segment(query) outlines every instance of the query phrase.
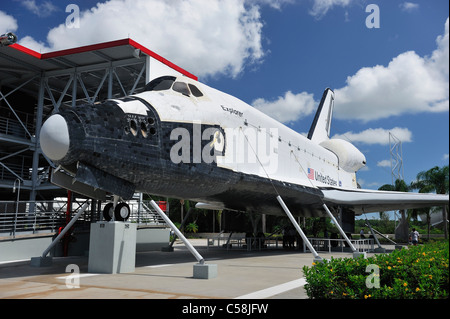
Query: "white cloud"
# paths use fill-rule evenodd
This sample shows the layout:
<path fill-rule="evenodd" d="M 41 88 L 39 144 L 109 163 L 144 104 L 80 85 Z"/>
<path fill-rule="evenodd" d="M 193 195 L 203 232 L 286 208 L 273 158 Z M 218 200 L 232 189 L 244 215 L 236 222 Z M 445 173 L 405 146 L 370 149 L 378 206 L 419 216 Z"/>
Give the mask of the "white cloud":
<path fill-rule="evenodd" d="M 262 98 L 257 99 L 251 103 L 253 106 L 264 113 L 283 123 L 294 122 L 304 116 L 311 114 L 314 110 L 316 106 L 316 102 L 314 100 L 313 95 L 305 92 L 294 94 L 290 91 L 287 91 L 284 96 L 281 96 L 273 101 L 268 101 Z"/>
<path fill-rule="evenodd" d="M 402 11 L 407 12 L 412 12 L 419 9 L 419 4 L 410 2 L 404 2 L 399 5 L 399 6 Z"/>
<path fill-rule="evenodd" d="M 370 169 L 368 165 L 365 166 L 358 170 L 358 172 L 369 171 L 370 171 Z"/>
<path fill-rule="evenodd" d="M 326 15 L 327 12 L 335 6 L 339 6 L 344 7 L 350 5 L 353 0 L 314 0 L 313 8 L 309 11 L 310 14 L 316 18 L 319 19 Z"/>
<path fill-rule="evenodd" d="M 335 105 L 335 117 L 342 119 L 356 119 L 364 121 L 374 120 L 407 113 L 432 112 L 449 111 L 449 21 L 447 17 L 444 34 L 436 38 L 437 48 L 430 56 L 421 57 L 413 51 L 403 53 L 394 58 L 386 67 L 380 65 L 362 68 L 355 74 L 347 78 L 347 85 L 335 91 L 336 100 Z"/>
<path fill-rule="evenodd" d="M 377 161 L 377 166 L 380 167 L 391 167 L 391 161 L 389 160 L 383 160 L 378 162 Z"/>
<path fill-rule="evenodd" d="M 4 12 L 0 10 L 0 34 L 2 34 L 8 32 L 14 32 L 16 31 L 18 27 L 16 19 L 11 16 L 8 15 Z"/>
<path fill-rule="evenodd" d="M 295 0 L 244 0 L 249 4 L 255 4 L 268 5 L 273 8 L 279 10 L 281 10 L 281 7 L 286 4 L 291 4 L 295 3 Z"/>
<path fill-rule="evenodd" d="M 386 129 L 380 128 L 373 129 L 371 128 L 358 133 L 350 131 L 343 134 L 336 134 L 331 138 L 337 138 L 347 140 L 352 143 L 376 144 L 383 145 L 389 145 L 389 132 L 391 133 L 398 139 L 403 143 L 408 142 L 412 142 L 412 132 L 405 128 L 396 127 L 390 130 Z"/>
<path fill-rule="evenodd" d="M 356 74 L 347 78 L 347 86 L 335 90 L 335 101 L 334 116 L 339 119 L 369 121 L 410 113 L 429 112 L 449 112 L 449 18 L 445 24 L 445 33 L 436 39 L 437 47 L 430 56 L 421 57 L 412 51 L 404 52 L 393 59 L 387 67 L 379 65 L 360 69 Z M 283 97 L 279 97 L 274 101 L 268 101 L 264 99 L 258 99 L 253 102 L 253 106 L 282 122 L 293 122 L 313 112 L 318 102 L 314 102 L 312 94 L 305 92 L 298 94 L 287 91 Z M 377 129 L 356 134 L 352 139 L 367 143 L 388 144 L 388 140 L 384 139 L 371 143 L 371 133 L 382 133 Z M 406 129 L 397 128 L 398 132 L 393 134 L 405 142 L 411 141 L 412 134 Z M 383 135 L 388 139 L 388 133 Z M 355 133 L 349 132 L 347 136 Z"/>
<path fill-rule="evenodd" d="M 263 24 L 261 19 L 259 6 L 246 3 L 245 0 L 207 0 L 168 1 L 156 0 L 112 0 L 102 3 L 98 3 L 95 7 L 80 13 L 80 28 L 68 28 L 64 23 L 48 31 L 46 46 L 30 37 L 24 37 L 20 43 L 38 51 L 45 52 L 129 37 L 200 77 L 205 76 L 214 76 L 220 74 L 235 77 L 249 64 L 261 62 L 264 56 L 261 40 L 261 35 Z"/>
<path fill-rule="evenodd" d="M 53 5 L 51 1 L 45 1 L 39 4 L 37 4 L 35 0 L 22 0 L 21 2 L 22 6 L 23 6 L 30 11 L 40 17 L 46 17 L 50 16 L 53 12 L 58 11 L 58 8 L 54 5 Z"/>
<path fill-rule="evenodd" d="M 387 67 L 379 66 L 362 68 L 354 75 L 347 78 L 347 86 L 340 89 L 335 90 L 335 101 L 334 116 L 340 119 L 361 120 L 365 122 L 408 113 L 431 112 L 443 112 L 449 110 L 449 19 L 446 20 L 444 34 L 436 38 L 437 48 L 430 56 L 421 57 L 412 51 L 403 53 L 393 59 Z M 296 94 L 289 91 L 272 102 L 262 98 L 254 101 L 252 105 L 261 111 L 282 122 L 293 122 L 313 112 L 318 102 L 314 102 L 313 95 L 306 92 Z M 349 132 L 345 134 L 350 140 L 364 143 L 385 145 L 389 144 L 389 130 L 403 142 L 412 142 L 412 133 L 407 129 L 395 128 L 391 130 L 379 129 L 372 129 L 359 133 Z"/>

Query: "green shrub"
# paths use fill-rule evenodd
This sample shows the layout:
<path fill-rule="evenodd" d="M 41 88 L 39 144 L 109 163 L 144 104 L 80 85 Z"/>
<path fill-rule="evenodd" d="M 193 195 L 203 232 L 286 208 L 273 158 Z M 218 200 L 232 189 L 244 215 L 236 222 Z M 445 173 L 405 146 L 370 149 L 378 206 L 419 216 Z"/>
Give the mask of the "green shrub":
<path fill-rule="evenodd" d="M 187 232 L 196 233 L 198 230 L 198 225 L 195 223 L 190 223 L 186 225 L 185 228 Z"/>
<path fill-rule="evenodd" d="M 398 250 L 388 254 L 380 254 L 366 259 L 336 258 L 316 264 L 311 267 L 305 266 L 303 270 L 307 283 L 305 287 L 308 297 L 318 299 L 324 298 L 343 299 L 435 299 L 448 298 L 449 294 L 449 242 L 437 242 L 418 246 L 412 246 L 407 249 Z"/>

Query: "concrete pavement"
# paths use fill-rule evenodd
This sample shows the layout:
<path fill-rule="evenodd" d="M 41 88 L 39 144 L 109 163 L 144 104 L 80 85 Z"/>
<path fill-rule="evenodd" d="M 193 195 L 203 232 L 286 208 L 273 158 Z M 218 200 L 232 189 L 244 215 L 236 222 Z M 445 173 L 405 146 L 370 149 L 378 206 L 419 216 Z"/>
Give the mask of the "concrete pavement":
<path fill-rule="evenodd" d="M 88 273 L 88 257 L 53 258 L 53 266 L 39 268 L 31 267 L 29 261 L 0 264 L 0 298 L 15 299 L 37 298 L 66 299 L 110 299 L 140 299 L 144 298 L 157 299 L 231 299 L 242 297 L 248 299 L 306 299 L 302 269 L 304 265 L 311 266 L 313 258 L 312 254 L 289 250 L 277 249 L 258 251 L 230 250 L 206 247 L 206 239 L 196 239 L 190 241 L 209 264 L 218 264 L 218 277 L 211 279 L 193 279 L 193 265 L 197 262 L 181 242 L 175 244 L 174 252 L 162 252 L 158 251 L 140 252 L 136 254 L 136 268 L 134 273 L 108 274 L 96 274 Z M 333 257 L 351 257 L 352 253 L 333 253 Z M 331 258 L 330 253 L 319 253 L 324 258 Z M 76 274 L 70 273 L 75 268 Z"/>

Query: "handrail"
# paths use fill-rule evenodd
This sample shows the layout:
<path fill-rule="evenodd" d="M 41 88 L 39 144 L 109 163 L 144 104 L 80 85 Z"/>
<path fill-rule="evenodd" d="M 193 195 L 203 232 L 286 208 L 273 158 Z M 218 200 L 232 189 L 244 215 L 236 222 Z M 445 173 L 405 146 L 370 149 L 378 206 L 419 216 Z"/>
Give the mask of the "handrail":
<path fill-rule="evenodd" d="M 18 235 L 47 234 L 52 234 L 58 231 L 59 227 L 63 227 L 66 223 L 66 208 L 67 202 L 64 200 L 56 200 L 52 201 L 0 201 L 0 237 L 8 239 L 9 237 L 13 238 Z M 129 204 L 131 211 L 128 221 L 147 226 L 166 227 L 164 220 L 153 210 L 142 207 L 140 212 L 138 202 L 130 201 Z M 102 214 L 103 206 L 107 203 L 103 203 L 101 211 L 91 215 L 91 207 L 89 206 L 77 222 L 78 227 L 82 227 L 88 229 L 90 223 L 103 219 Z M 75 211 L 81 203 L 75 202 L 72 215 Z M 34 207 L 34 212 L 30 212 L 32 207 Z"/>
<path fill-rule="evenodd" d="M 317 250 L 321 251 L 320 250 L 320 245 L 322 241 L 324 248 L 328 248 L 328 250 L 331 254 L 331 248 L 334 246 L 330 243 L 335 242 L 340 243 L 341 251 L 343 251 L 345 244 L 348 240 L 341 238 L 308 238 L 311 242 L 312 246 L 316 246 Z M 374 250 L 374 240 L 371 238 L 367 238 L 365 239 L 349 239 L 352 243 L 357 251 L 364 252 L 369 252 Z M 304 252 L 308 248 L 303 243 Z M 350 246 L 349 248 L 353 250 Z M 327 245 L 324 244 L 327 243 Z"/>

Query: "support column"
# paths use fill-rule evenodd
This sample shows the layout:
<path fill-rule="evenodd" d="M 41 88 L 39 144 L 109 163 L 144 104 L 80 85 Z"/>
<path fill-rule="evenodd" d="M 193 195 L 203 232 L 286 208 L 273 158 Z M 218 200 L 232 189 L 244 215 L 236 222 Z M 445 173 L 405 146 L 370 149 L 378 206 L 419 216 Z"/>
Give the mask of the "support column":
<path fill-rule="evenodd" d="M 366 257 L 366 253 L 357 251 L 356 249 L 347 236 L 335 218 L 326 205 L 327 204 L 323 204 L 323 207 L 338 229 L 341 234 L 348 244 L 352 250 L 353 252 L 353 258 L 357 258 L 361 256 L 363 256 L 365 259 Z"/>
<path fill-rule="evenodd" d="M 163 247 L 162 246 L 161 251 L 168 252 L 173 252 L 173 246 L 175 241 L 178 237 L 175 233 L 171 242 L 168 247 Z M 188 211 L 182 222 L 180 226 L 180 229 L 183 229 L 190 215 L 193 210 L 192 206 Z"/>
<path fill-rule="evenodd" d="M 262 232 L 264 233 L 268 232 L 266 230 L 266 214 L 262 214 Z"/>
<path fill-rule="evenodd" d="M 307 246 L 309 250 L 313 253 L 314 257 L 314 262 L 323 262 L 323 260 L 318 254 L 311 244 L 306 236 L 287 207 L 281 197 L 278 194 L 277 199 L 278 201 L 288 217 L 302 238 L 304 242 Z"/>
<path fill-rule="evenodd" d="M 72 207 L 73 195 L 71 191 L 69 189 L 67 192 L 67 198 L 66 217 L 66 225 L 70 222 L 70 218 L 72 211 Z M 68 249 L 70 234 L 65 234 L 67 235 L 63 237 L 63 256 L 66 257 L 68 256 Z"/>
<path fill-rule="evenodd" d="M 381 245 L 373 229 L 372 228 L 366 215 L 366 223 L 369 228 L 370 231 L 372 235 L 378 246 L 379 247 L 375 249 L 376 254 L 377 253 L 385 253 L 386 251 Z"/>
<path fill-rule="evenodd" d="M 110 66 L 110 68 L 108 70 L 109 74 L 108 75 L 108 85 L 107 98 L 110 99 L 112 98 L 113 80 L 113 70 L 114 70 L 112 66 Z"/>
<path fill-rule="evenodd" d="M 138 206 L 138 210 L 137 223 L 140 224 L 141 222 L 142 203 L 143 201 L 143 193 L 139 193 Z"/>
<path fill-rule="evenodd" d="M 35 208 L 36 190 L 38 186 L 37 181 L 37 176 L 39 161 L 39 156 L 41 151 L 39 145 L 40 130 L 42 125 L 43 115 L 44 93 L 45 90 L 44 83 L 45 80 L 42 74 L 40 80 L 40 84 L 38 94 L 35 133 L 34 141 L 32 140 L 34 144 L 33 158 L 32 165 L 32 176 L 31 180 L 32 182 L 30 196 L 30 204 L 29 213 L 34 214 L 35 212 Z"/>
<path fill-rule="evenodd" d="M 42 254 L 40 257 L 32 257 L 31 260 L 31 266 L 39 267 L 46 266 L 50 266 L 52 263 L 52 257 L 47 257 L 47 255 L 50 251 L 60 240 L 66 233 L 69 229 L 71 229 L 77 220 L 84 212 L 88 207 L 89 205 L 89 201 L 85 202 L 87 203 L 84 203 L 77 213 L 61 232 L 52 242 L 49 246 Z"/>
<path fill-rule="evenodd" d="M 75 67 L 75 71 L 73 75 L 72 90 L 72 100 L 71 104 L 73 108 L 74 107 L 76 106 L 77 94 L 77 72 Z"/>
<path fill-rule="evenodd" d="M 193 277 L 200 279 L 209 279 L 217 277 L 217 264 L 205 264 L 204 259 L 192 245 L 184 236 L 180 231 L 172 222 L 168 217 L 152 199 L 150 204 L 164 220 L 172 229 L 177 236 L 181 239 L 193 256 L 197 259 L 198 263 L 194 265 L 193 272 Z"/>
<path fill-rule="evenodd" d="M 184 236 L 181 232 L 173 223 L 154 201 L 153 200 L 149 203 L 172 229 L 177 236 L 181 239 L 191 253 L 197 260 L 200 264 L 204 264 L 204 259 L 192 245 Z M 146 207 L 144 203 L 143 205 L 145 207 Z M 151 209 L 146 208 L 149 210 Z"/>

